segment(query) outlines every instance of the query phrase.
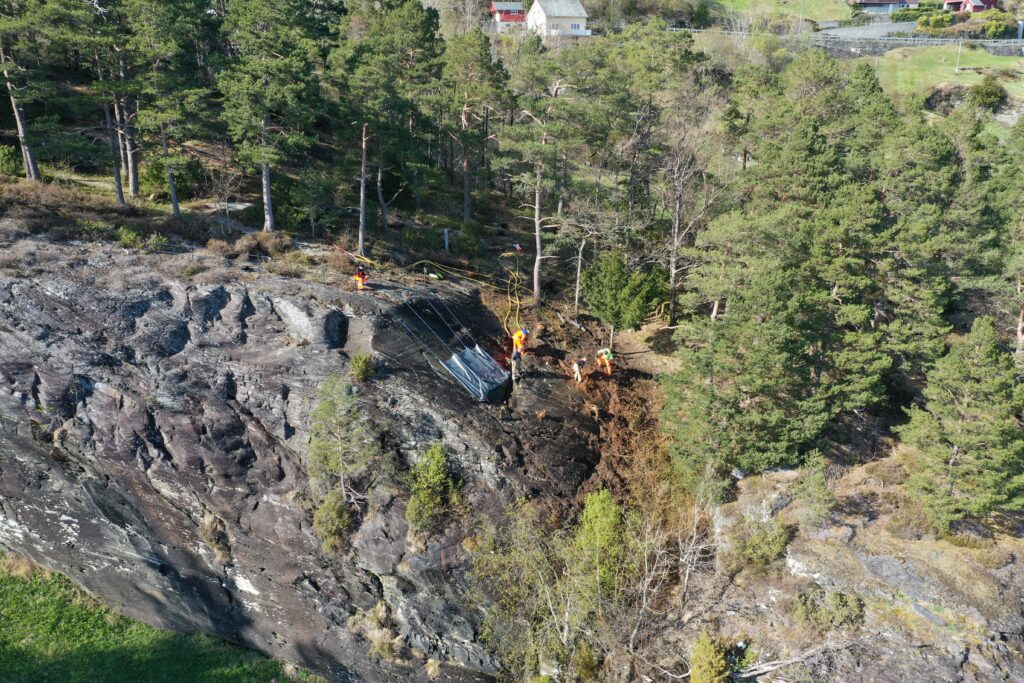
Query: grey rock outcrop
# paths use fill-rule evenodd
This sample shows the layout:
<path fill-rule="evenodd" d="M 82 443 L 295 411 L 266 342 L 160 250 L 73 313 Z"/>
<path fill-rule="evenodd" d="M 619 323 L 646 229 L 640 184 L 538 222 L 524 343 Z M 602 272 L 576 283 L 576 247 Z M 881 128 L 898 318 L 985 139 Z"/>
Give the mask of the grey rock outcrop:
<path fill-rule="evenodd" d="M 442 375 L 393 321 L 390 311 L 415 297 L 440 296 L 477 326 L 478 335 L 497 334 L 497 324 L 467 292 L 383 285 L 371 296 L 206 259 L 207 271 L 194 280 L 179 273 L 194 256 L 146 256 L 98 246 L 19 241 L 4 247 L 23 256 L 21 269 L 0 273 L 0 546 L 62 572 L 129 616 L 163 628 L 205 631 L 294 662 L 340 681 L 402 681 L 422 679 L 425 658 L 441 661 L 448 680 L 488 680 L 497 663 L 479 640 L 479 614 L 466 596 L 464 539 L 474 532 L 471 514 L 425 542 L 409 537 L 404 519 L 405 495 L 395 484 L 380 484 L 368 493 L 368 508 L 346 554 L 326 555 L 313 530 L 305 462 L 309 419 L 318 386 L 327 375 L 346 371 L 350 352 L 375 351 L 384 359 L 385 370 L 361 395 L 399 467 L 407 465 L 432 441 L 442 440 L 459 461 L 468 509 L 497 515 L 508 500 L 532 494 L 568 501 L 596 463 L 592 425 L 568 414 L 553 424 L 475 401 Z M 370 658 L 368 643 L 348 620 L 384 601 L 402 653 L 393 658 Z"/>

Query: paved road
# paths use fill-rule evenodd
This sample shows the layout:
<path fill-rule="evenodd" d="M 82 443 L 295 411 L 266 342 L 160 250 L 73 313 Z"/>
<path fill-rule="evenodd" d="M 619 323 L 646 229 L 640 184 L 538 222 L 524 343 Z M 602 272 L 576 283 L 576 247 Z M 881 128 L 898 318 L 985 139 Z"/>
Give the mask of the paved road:
<path fill-rule="evenodd" d="M 881 38 L 896 33 L 912 34 L 917 22 L 911 21 L 909 22 L 896 22 L 874 23 L 863 26 L 855 26 L 822 30 L 822 34 L 831 36 L 854 39 L 859 38 Z"/>

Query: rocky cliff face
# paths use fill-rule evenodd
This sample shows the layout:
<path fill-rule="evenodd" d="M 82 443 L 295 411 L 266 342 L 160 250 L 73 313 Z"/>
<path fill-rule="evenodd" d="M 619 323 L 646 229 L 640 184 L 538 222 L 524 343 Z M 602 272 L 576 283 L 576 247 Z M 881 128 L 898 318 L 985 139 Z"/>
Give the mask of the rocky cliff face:
<path fill-rule="evenodd" d="M 470 292 L 445 287 L 429 293 L 424 284 L 380 283 L 372 294 L 278 276 L 211 257 L 129 254 L 114 248 L 24 240 L 3 245 L 16 264 L 0 272 L 0 546 L 65 573 L 128 615 L 159 627 L 207 631 L 342 680 L 374 681 L 423 679 L 426 658 L 438 659 L 450 680 L 487 680 L 497 664 L 478 640 L 478 614 L 466 595 L 464 538 L 471 533 L 476 512 L 492 513 L 517 496 L 543 494 L 554 500 L 569 500 L 594 466 L 593 428 L 538 371 L 511 408 L 480 404 L 437 370 L 436 363 L 397 326 L 393 313 L 407 301 L 437 294 L 482 338 L 499 330 Z M 400 486 L 382 483 L 368 494 L 368 509 L 347 553 L 326 555 L 312 530 L 305 462 L 309 419 L 318 385 L 326 376 L 347 371 L 349 355 L 357 351 L 377 351 L 386 365 L 380 377 L 361 391 L 361 400 L 385 432 L 385 444 L 401 469 L 438 439 L 457 457 L 465 482 L 463 498 L 473 512 L 426 542 L 409 537 L 404 519 L 405 495 Z M 365 630 L 349 623 L 352 615 L 372 611 L 397 644 L 395 657 L 369 657 Z"/>

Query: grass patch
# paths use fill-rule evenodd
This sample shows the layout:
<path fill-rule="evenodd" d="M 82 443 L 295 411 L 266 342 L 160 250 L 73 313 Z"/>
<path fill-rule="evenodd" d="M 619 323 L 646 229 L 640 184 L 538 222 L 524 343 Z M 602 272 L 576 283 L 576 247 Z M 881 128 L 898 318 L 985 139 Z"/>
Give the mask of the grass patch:
<path fill-rule="evenodd" d="M 203 634 L 181 634 L 158 630 L 118 615 L 89 597 L 64 576 L 34 569 L 30 564 L 8 558 L 0 567 L 0 678 L 6 683 L 31 683 L 46 681 L 125 683 L 139 681 L 176 683 L 180 681 L 244 683 L 287 679 L 281 663 L 256 653 Z"/>
<path fill-rule="evenodd" d="M 719 4 L 723 9 L 736 12 L 769 15 L 781 15 L 797 17 L 815 21 L 824 21 L 850 19 L 851 14 L 850 7 L 842 0 L 720 0 Z"/>
<path fill-rule="evenodd" d="M 960 71 L 956 73 L 957 45 L 945 45 L 929 47 L 894 49 L 877 58 L 865 58 L 876 67 L 879 80 L 887 93 L 894 96 L 926 95 L 939 86 L 966 85 L 980 84 L 986 74 L 999 70 L 1005 76 L 998 79 L 1011 97 L 1024 97 L 1024 65 L 1019 57 L 991 55 L 983 50 L 964 48 L 960 55 Z"/>

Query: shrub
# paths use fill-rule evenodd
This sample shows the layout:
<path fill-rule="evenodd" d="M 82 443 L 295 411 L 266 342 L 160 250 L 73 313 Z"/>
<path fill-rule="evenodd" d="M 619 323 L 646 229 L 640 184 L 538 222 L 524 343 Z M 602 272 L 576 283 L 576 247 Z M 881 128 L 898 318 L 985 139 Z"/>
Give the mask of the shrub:
<path fill-rule="evenodd" d="M 206 245 L 207 250 L 212 254 L 221 256 L 225 258 L 237 255 L 237 252 L 232 245 L 224 240 L 216 239 L 210 239 Z"/>
<path fill-rule="evenodd" d="M 344 497 L 343 493 L 339 490 L 331 490 L 325 497 L 313 514 L 313 526 L 322 539 L 324 551 L 330 552 L 342 548 L 347 541 L 349 533 L 354 523 L 354 517 Z"/>
<path fill-rule="evenodd" d="M 116 234 L 117 241 L 122 247 L 132 249 L 140 249 L 145 248 L 146 244 L 141 233 L 130 227 L 126 226 L 122 226 L 117 229 Z"/>
<path fill-rule="evenodd" d="M 857 628 L 864 622 L 864 603 L 856 596 L 836 591 L 825 593 L 819 589 L 799 593 L 794 608 L 794 616 L 797 621 L 820 630 L 827 630 L 833 628 Z"/>
<path fill-rule="evenodd" d="M 766 521 L 757 521 L 750 524 L 747 537 L 740 543 L 740 554 L 748 563 L 758 567 L 766 567 L 784 554 L 790 539 L 790 529 L 776 517 Z"/>
<path fill-rule="evenodd" d="M 826 460 L 818 453 L 814 452 L 808 458 L 803 470 L 803 475 L 795 482 L 794 491 L 798 500 L 802 503 L 803 509 L 802 522 L 809 525 L 816 526 L 821 524 L 827 520 L 835 504 L 835 498 L 828 485 L 825 469 Z"/>
<path fill-rule="evenodd" d="M 406 518 L 412 528 L 417 531 L 429 531 L 436 526 L 448 506 L 454 502 L 457 487 L 449 469 L 447 453 L 441 443 L 434 443 L 413 466 L 409 475 L 409 483 L 411 495 L 406 511 Z"/>
<path fill-rule="evenodd" d="M 726 647 L 719 639 L 712 636 L 706 631 L 702 631 L 694 644 L 690 660 L 690 683 L 726 683 L 730 675 L 730 669 L 726 657 Z"/>
<path fill-rule="evenodd" d="M 23 174 L 23 164 L 21 155 L 15 146 L 0 145 L 0 174 L 12 176 L 17 176 Z"/>
<path fill-rule="evenodd" d="M 145 243 L 145 251 L 152 253 L 163 251 L 167 249 L 170 243 L 166 236 L 158 233 L 152 233 L 147 239 Z"/>
<path fill-rule="evenodd" d="M 278 275 L 286 277 L 301 278 L 311 264 L 309 259 L 303 252 L 290 252 L 284 254 L 279 258 L 272 259 L 266 266 L 267 270 Z"/>
<path fill-rule="evenodd" d="M 207 270 L 207 265 L 197 261 L 185 265 L 181 270 L 181 276 L 185 278 L 191 278 Z"/>
<path fill-rule="evenodd" d="M 88 238 L 96 238 L 108 235 L 113 228 L 109 225 L 101 221 L 89 219 L 84 219 L 77 221 L 77 227 L 82 236 Z"/>
<path fill-rule="evenodd" d="M 1000 84 L 994 75 L 988 74 L 983 79 L 981 83 L 971 86 L 968 92 L 966 100 L 969 104 L 991 111 L 999 107 L 1007 99 L 1007 92 L 1004 87 Z"/>
<path fill-rule="evenodd" d="M 590 644 L 584 641 L 578 648 L 573 663 L 576 675 L 576 680 L 583 682 L 597 680 L 600 670 L 600 661 Z"/>
<path fill-rule="evenodd" d="M 261 249 L 271 256 L 280 255 L 291 249 L 293 245 L 292 238 L 287 235 L 280 232 L 272 231 L 273 232 L 262 231 L 255 234 L 256 240 Z"/>
<path fill-rule="evenodd" d="M 227 564 L 232 560 L 228 536 L 224 521 L 210 512 L 206 512 L 198 531 L 199 538 L 214 552 L 216 561 L 222 564 Z"/>
<path fill-rule="evenodd" d="M 376 360 L 373 355 L 369 353 L 360 352 L 353 355 L 351 359 L 351 372 L 354 379 L 359 382 L 366 382 L 374 376 L 377 370 Z"/>
<path fill-rule="evenodd" d="M 278 232 L 268 232 L 263 231 L 244 234 L 234 244 L 235 251 L 239 254 L 251 255 L 257 253 L 261 253 L 268 256 L 279 256 L 292 248 L 292 240 L 288 235 Z"/>

